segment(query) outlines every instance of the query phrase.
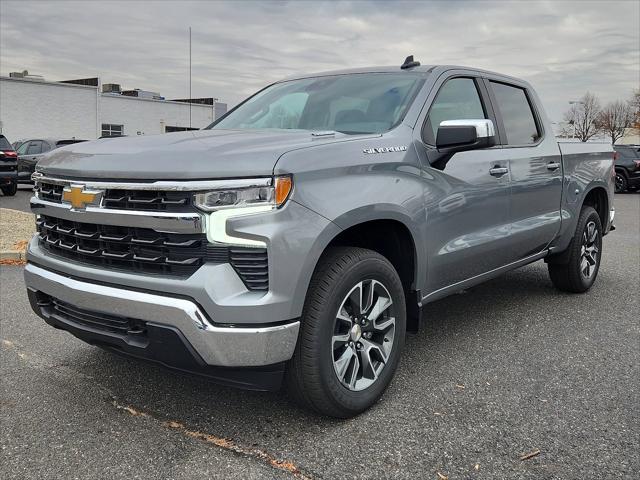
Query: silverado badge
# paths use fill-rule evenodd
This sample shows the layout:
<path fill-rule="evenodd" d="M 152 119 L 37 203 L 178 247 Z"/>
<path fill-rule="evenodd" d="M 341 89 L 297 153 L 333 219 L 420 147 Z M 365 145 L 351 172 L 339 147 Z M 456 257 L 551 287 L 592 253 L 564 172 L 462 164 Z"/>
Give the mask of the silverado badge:
<path fill-rule="evenodd" d="M 368 154 L 386 153 L 395 152 L 400 152 L 407 151 L 407 146 L 394 146 L 392 147 L 383 147 L 367 148 L 363 150 L 363 153 Z"/>

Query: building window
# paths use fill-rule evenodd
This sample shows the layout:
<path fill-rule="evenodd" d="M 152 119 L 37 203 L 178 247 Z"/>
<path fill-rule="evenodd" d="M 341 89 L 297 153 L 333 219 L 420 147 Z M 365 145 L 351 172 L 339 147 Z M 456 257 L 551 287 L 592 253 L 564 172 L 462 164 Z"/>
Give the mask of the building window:
<path fill-rule="evenodd" d="M 165 133 L 176 132 L 182 131 L 199 130 L 198 128 L 183 127 L 177 126 L 171 126 L 167 125 L 166 127 L 165 125 Z"/>
<path fill-rule="evenodd" d="M 101 137 L 115 137 L 124 135 L 124 125 L 108 124 L 102 124 L 102 132 Z"/>

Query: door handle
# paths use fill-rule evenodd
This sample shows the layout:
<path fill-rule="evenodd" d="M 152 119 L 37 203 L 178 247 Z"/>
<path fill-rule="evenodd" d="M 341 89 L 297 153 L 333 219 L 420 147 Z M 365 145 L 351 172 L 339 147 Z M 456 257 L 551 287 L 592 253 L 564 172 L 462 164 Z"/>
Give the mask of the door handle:
<path fill-rule="evenodd" d="M 560 168 L 560 163 L 554 162 L 547 164 L 547 169 L 552 171 L 557 169 Z"/>
<path fill-rule="evenodd" d="M 495 167 L 489 170 L 490 175 L 499 177 L 509 172 L 508 168 L 504 167 Z"/>

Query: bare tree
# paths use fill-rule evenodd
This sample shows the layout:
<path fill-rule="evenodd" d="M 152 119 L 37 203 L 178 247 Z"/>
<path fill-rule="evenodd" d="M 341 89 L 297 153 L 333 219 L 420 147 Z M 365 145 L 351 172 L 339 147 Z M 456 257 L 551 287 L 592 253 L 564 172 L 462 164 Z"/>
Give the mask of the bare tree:
<path fill-rule="evenodd" d="M 588 92 L 581 97 L 579 101 L 573 103 L 568 111 L 564 115 L 564 120 L 573 126 L 575 135 L 580 141 L 585 142 L 595 136 L 598 132 L 597 121 L 596 121 L 601 110 L 599 99 L 594 95 Z"/>
<path fill-rule="evenodd" d="M 633 122 L 633 109 L 630 102 L 616 101 L 607 105 L 599 114 L 596 120 L 598 130 L 610 137 L 613 145 L 619 139 L 623 137 L 626 130 L 632 126 Z"/>

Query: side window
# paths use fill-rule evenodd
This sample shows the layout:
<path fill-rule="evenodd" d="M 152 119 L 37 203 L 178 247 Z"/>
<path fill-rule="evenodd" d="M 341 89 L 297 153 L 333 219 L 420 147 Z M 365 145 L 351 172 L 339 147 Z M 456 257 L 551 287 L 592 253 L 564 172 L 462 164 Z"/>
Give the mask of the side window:
<path fill-rule="evenodd" d="M 536 143 L 540 138 L 540 132 L 538 128 L 528 99 L 525 90 L 521 88 L 496 82 L 490 82 L 497 104 L 497 108 L 501 115 L 506 133 L 506 140 L 508 145 L 524 145 Z"/>
<path fill-rule="evenodd" d="M 430 108 L 426 125 L 423 134 L 425 141 L 430 144 L 435 144 L 436 135 L 441 122 L 447 120 L 472 119 L 483 119 L 487 118 L 474 80 L 470 78 L 454 78 L 449 80 L 442 86 L 437 95 Z"/>
<path fill-rule="evenodd" d="M 27 141 L 25 142 L 24 142 L 18 147 L 17 152 L 18 155 L 25 155 L 29 146 L 31 142 Z"/>
<path fill-rule="evenodd" d="M 42 153 L 42 141 L 31 141 L 27 149 L 26 154 L 29 155 L 34 155 Z"/>

